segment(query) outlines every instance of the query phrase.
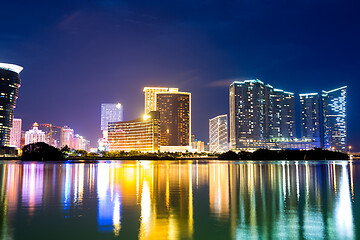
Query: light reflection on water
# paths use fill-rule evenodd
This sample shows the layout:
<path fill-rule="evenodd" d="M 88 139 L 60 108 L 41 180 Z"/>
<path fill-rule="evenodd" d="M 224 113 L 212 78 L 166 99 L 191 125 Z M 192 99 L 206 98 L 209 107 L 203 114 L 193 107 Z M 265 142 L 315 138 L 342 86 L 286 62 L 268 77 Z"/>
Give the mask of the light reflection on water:
<path fill-rule="evenodd" d="M 111 238 L 168 239 L 230 239 L 240 238 L 261 239 L 265 238 L 324 239 L 350 239 L 359 238 L 359 229 L 360 215 L 352 208 L 360 203 L 360 189 L 356 183 L 360 182 L 360 163 L 341 161 L 320 162 L 240 162 L 194 161 L 173 162 L 169 161 L 116 161 L 93 163 L 27 163 L 4 161 L 0 163 L 0 239 L 50 239 L 74 239 L 78 238 L 101 239 Z"/>

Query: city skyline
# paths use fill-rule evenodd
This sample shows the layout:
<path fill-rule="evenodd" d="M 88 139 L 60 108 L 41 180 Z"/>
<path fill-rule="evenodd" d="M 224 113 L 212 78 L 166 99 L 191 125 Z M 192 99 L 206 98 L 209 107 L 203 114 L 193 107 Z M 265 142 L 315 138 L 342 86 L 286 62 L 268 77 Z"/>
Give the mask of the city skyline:
<path fill-rule="evenodd" d="M 175 86 L 193 94 L 193 132 L 200 140 L 208 141 L 207 120 L 225 111 L 228 104 L 227 88 L 231 81 L 258 78 L 294 93 L 296 98 L 299 93 L 330 89 L 345 85 L 349 86 L 348 128 L 349 142 L 356 151 L 360 146 L 356 139 L 360 134 L 360 127 L 356 123 L 360 98 L 354 92 L 360 85 L 358 78 L 359 49 L 357 45 L 360 39 L 357 28 L 359 4 L 353 1 L 332 2 L 324 4 L 320 2 L 234 2 L 230 3 L 210 2 L 161 3 L 156 1 L 150 4 L 145 2 L 117 1 L 65 2 L 60 5 L 40 0 L 35 5 L 25 1 L 5 2 L 2 6 L 6 11 L 0 17 L 5 26 L 1 32 L 0 62 L 14 63 L 23 66 L 25 70 L 21 73 L 22 83 L 14 116 L 23 119 L 23 128 L 29 128 L 33 122 L 52 122 L 56 125 L 70 125 L 95 143 L 100 136 L 97 116 L 99 103 L 120 101 L 124 107 L 124 120 L 136 119 L 144 110 L 143 99 L 139 97 L 144 86 Z M 12 19 L 19 14 L 25 18 L 26 22 Z"/>

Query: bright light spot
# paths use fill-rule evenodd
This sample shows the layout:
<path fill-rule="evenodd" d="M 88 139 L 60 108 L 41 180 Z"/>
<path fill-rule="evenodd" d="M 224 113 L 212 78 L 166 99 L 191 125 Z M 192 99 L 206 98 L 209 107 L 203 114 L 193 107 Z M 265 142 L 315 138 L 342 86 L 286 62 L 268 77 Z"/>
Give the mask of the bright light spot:
<path fill-rule="evenodd" d="M 149 119 L 151 117 L 149 115 L 145 114 L 144 113 L 143 120 L 145 121 Z"/>
<path fill-rule="evenodd" d="M 119 109 L 120 109 L 122 105 L 119 103 L 117 103 L 116 108 Z"/>

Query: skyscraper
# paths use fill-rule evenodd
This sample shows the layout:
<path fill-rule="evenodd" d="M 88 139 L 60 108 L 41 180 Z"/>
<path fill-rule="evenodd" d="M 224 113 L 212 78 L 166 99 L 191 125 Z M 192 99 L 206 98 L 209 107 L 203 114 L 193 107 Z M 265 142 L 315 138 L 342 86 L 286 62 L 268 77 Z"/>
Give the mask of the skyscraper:
<path fill-rule="evenodd" d="M 55 147 L 60 147 L 61 133 L 62 128 L 51 124 L 39 124 L 39 127 L 37 127 L 45 133 L 45 141 L 46 143 Z"/>
<path fill-rule="evenodd" d="M 317 143 L 318 147 L 320 147 L 321 128 L 320 121 L 320 98 L 318 93 L 309 93 L 307 94 L 300 94 L 300 101 L 301 123 L 301 137 L 308 139 Z"/>
<path fill-rule="evenodd" d="M 20 149 L 21 132 L 22 124 L 22 120 L 20 119 L 14 118 L 13 121 L 11 130 L 10 135 L 10 146 L 15 147 L 19 149 Z"/>
<path fill-rule="evenodd" d="M 174 92 L 168 91 L 170 92 L 160 92 L 156 93 L 156 109 L 160 114 L 160 146 L 190 146 L 191 142 L 191 93 L 172 91 Z"/>
<path fill-rule="evenodd" d="M 327 91 L 322 91 L 322 98 L 323 120 L 323 146 L 325 149 L 341 151 L 346 153 L 347 136 L 346 115 L 347 117 L 346 105 L 346 101 L 347 87 L 345 86 L 333 90 Z"/>
<path fill-rule="evenodd" d="M 255 80 L 248 80 L 241 82 L 234 81 L 230 86 L 229 93 L 230 117 L 230 141 L 231 149 L 250 148 L 257 148 L 265 139 L 265 86 L 263 82 L 257 79 Z"/>
<path fill-rule="evenodd" d="M 174 88 L 158 87 L 146 87 L 143 89 L 145 96 L 145 114 L 149 113 L 151 111 L 156 111 L 156 93 L 163 92 L 178 92 L 178 88 Z"/>
<path fill-rule="evenodd" d="M 223 152 L 228 150 L 228 135 L 227 118 L 227 114 L 217 116 L 209 120 L 209 145 L 210 143 L 209 151 L 212 152 Z"/>
<path fill-rule="evenodd" d="M 13 110 L 15 107 L 16 100 L 18 95 L 18 88 L 20 87 L 21 81 L 19 75 L 19 73 L 24 69 L 20 66 L 12 64 L 0 63 L 0 146 L 4 146 L 9 143 L 10 137 L 10 133 L 12 125 L 13 117 Z"/>
<path fill-rule="evenodd" d="M 115 104 L 101 104 L 101 129 L 103 133 L 103 137 L 107 139 L 107 135 L 108 125 L 109 122 L 116 122 L 123 121 L 123 106 L 119 103 Z"/>
<path fill-rule="evenodd" d="M 25 145 L 27 145 L 33 143 L 41 142 L 45 142 L 45 133 L 42 131 L 38 129 L 38 124 L 36 122 L 33 124 L 33 128 L 26 132 L 25 135 Z"/>
<path fill-rule="evenodd" d="M 73 148 L 73 146 L 74 130 L 68 127 L 69 126 L 64 126 L 62 129 L 61 133 L 60 146 L 61 147 L 69 146 L 67 147 L 72 148 Z"/>
<path fill-rule="evenodd" d="M 265 121 L 265 125 L 266 139 L 269 140 L 282 138 L 291 139 L 296 137 L 295 112 L 295 98 L 293 93 L 284 91 L 280 89 L 275 89 L 270 85 L 266 85 L 265 92 L 266 105 L 265 112 L 266 117 Z"/>
<path fill-rule="evenodd" d="M 110 122 L 108 131 L 109 151 L 129 151 L 134 150 L 146 152 L 153 152 L 159 150 L 160 141 L 159 122 L 159 112 L 155 111 L 151 111 L 148 115 L 143 115 L 145 117 L 130 121 L 116 122 Z"/>

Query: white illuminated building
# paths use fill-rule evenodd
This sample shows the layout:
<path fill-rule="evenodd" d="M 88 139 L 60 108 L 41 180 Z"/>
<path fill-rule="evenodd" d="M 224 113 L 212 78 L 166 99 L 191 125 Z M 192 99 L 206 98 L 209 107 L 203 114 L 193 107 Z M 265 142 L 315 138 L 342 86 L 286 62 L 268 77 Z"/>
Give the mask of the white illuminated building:
<path fill-rule="evenodd" d="M 212 152 L 223 152 L 228 150 L 228 135 L 227 118 L 227 114 L 225 114 L 213 118 L 209 120 L 209 151 Z"/>
<path fill-rule="evenodd" d="M 14 118 L 13 120 L 12 127 L 10 133 L 10 145 L 11 147 L 15 147 L 19 149 L 20 149 L 21 132 L 22 120 L 20 119 Z"/>
<path fill-rule="evenodd" d="M 42 131 L 38 129 L 38 124 L 36 122 L 33 124 L 33 128 L 26 132 L 25 135 L 25 145 L 27 145 L 33 143 L 41 142 L 45 142 L 45 133 Z"/>
<path fill-rule="evenodd" d="M 118 122 L 123 121 L 123 108 L 122 104 L 118 103 L 116 104 L 101 104 L 101 129 L 103 133 L 103 138 L 107 139 L 108 123 L 111 122 Z"/>

